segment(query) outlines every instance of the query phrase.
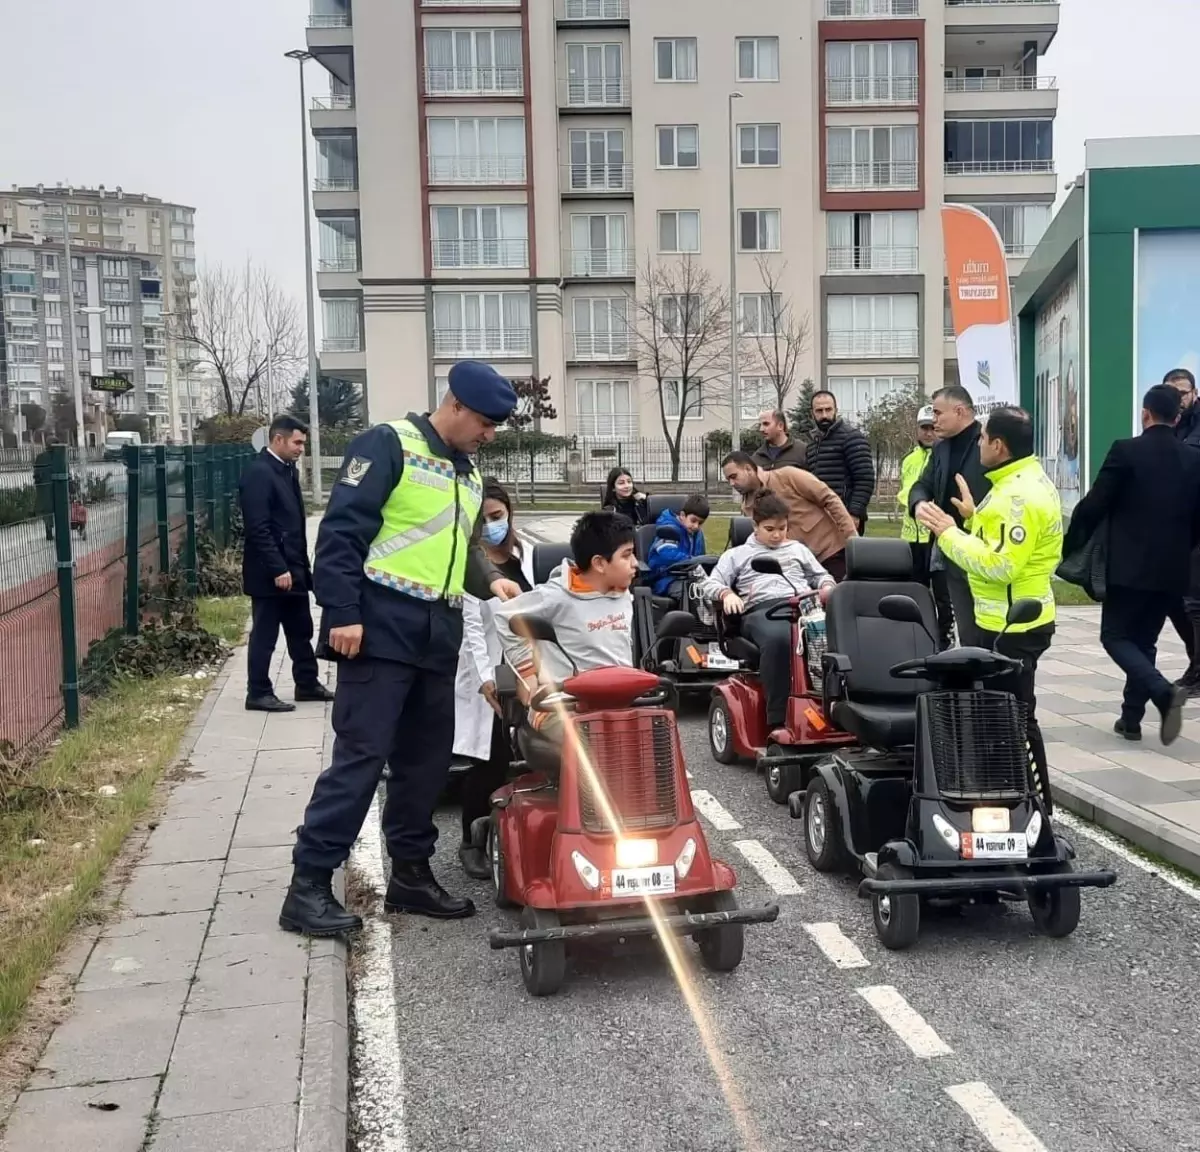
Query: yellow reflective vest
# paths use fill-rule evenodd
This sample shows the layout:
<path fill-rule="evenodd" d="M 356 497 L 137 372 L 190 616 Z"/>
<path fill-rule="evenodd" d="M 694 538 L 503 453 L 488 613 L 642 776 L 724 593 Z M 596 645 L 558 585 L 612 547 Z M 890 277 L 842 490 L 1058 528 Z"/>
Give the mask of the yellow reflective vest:
<path fill-rule="evenodd" d="M 1035 457 L 1024 457 L 986 473 L 993 486 L 963 529 L 953 528 L 940 535 L 937 545 L 946 558 L 966 572 L 974 601 L 976 625 L 995 633 L 1004 628 L 1009 606 L 1017 599 L 1033 598 L 1041 602 L 1043 611 L 1033 623 L 1012 626 L 1011 633 L 1025 632 L 1056 620 L 1052 577 L 1062 557 L 1063 528 L 1059 494 Z"/>
<path fill-rule="evenodd" d="M 913 485 L 922 475 L 933 449 L 917 444 L 903 459 L 900 466 L 900 486 L 896 497 L 902 511 L 901 540 L 923 543 L 929 540 L 930 532 L 913 519 L 908 510 L 908 495 Z"/>

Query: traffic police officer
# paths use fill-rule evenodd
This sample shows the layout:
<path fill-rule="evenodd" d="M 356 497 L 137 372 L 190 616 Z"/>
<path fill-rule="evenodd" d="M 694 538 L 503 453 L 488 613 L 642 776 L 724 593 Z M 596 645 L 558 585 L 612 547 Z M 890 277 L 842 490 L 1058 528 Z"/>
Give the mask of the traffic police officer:
<path fill-rule="evenodd" d="M 323 611 L 321 650 L 340 662 L 332 718 L 335 740 L 331 765 L 317 778 L 293 852 L 294 875 L 279 917 L 282 928 L 322 937 L 361 928 L 361 920 L 339 904 L 331 889 L 332 872 L 345 862 L 375 795 L 385 764 L 390 767 L 382 825 L 392 865 L 385 908 L 441 918 L 469 917 L 475 910 L 470 900 L 449 895 L 435 879 L 429 864 L 437 837 L 432 811 L 447 779 L 453 744 L 456 670 L 462 641 L 462 594 L 507 599 L 520 590 L 493 569 L 478 546 L 477 524 L 482 506 L 482 482 L 470 456 L 494 438 L 496 426 L 510 416 L 518 401 L 511 384 L 487 365 L 465 361 L 451 368 L 448 394 L 435 412 L 375 426 L 351 441 L 318 533 L 314 570 L 315 595 Z"/>
<path fill-rule="evenodd" d="M 1022 661 L 1020 670 L 994 681 L 995 686 L 1012 692 L 1027 708 L 1028 741 L 1039 789 L 1049 813 L 1052 807 L 1044 743 L 1036 717 L 1035 676 L 1038 659 L 1049 648 L 1055 627 L 1056 610 L 1051 578 L 1062 558 L 1063 527 L 1059 494 L 1034 455 L 1034 436 L 1031 415 L 1018 407 L 993 408 L 979 442 L 980 460 L 993 487 L 976 508 L 964 478 L 955 477 L 961 496 L 953 502 L 964 521 L 964 529 L 956 527 L 953 517 L 931 503 L 918 510 L 918 520 L 935 534 L 944 557 L 966 573 L 974 601 L 975 621 L 982 642 L 991 646 L 1005 627 L 1008 608 L 1015 600 L 1029 598 L 1040 601 L 1043 610 L 1031 624 L 1014 624 L 998 642 L 997 651 Z"/>

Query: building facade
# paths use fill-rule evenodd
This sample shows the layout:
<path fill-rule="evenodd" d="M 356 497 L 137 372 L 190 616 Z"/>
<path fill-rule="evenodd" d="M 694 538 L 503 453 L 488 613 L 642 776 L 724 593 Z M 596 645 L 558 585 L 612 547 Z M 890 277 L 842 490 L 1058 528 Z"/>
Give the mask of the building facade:
<path fill-rule="evenodd" d="M 1058 3 L 1003 0 L 744 0 L 313 0 L 307 47 L 330 76 L 330 92 L 312 101 L 324 372 L 362 380 L 374 419 L 433 404 L 455 359 L 484 358 L 511 376 L 551 376 L 559 432 L 609 439 L 661 435 L 661 411 L 673 422 L 682 404 L 688 434 L 752 420 L 790 376 L 793 400 L 805 377 L 831 388 L 854 416 L 894 389 L 956 380 L 953 341 L 947 339 L 944 263 L 938 210 L 943 200 L 978 204 L 996 221 L 1017 271 L 1048 223 L 1055 194 L 1052 131 L 1058 91 L 1038 66 L 1058 27 Z M 737 281 L 738 393 L 731 398 L 728 359 L 706 354 L 698 391 L 648 370 L 647 313 L 668 329 L 689 323 L 677 295 L 658 304 L 647 269 L 682 267 L 686 259 L 718 296 Z M 795 337 L 790 369 L 769 348 L 788 321 Z"/>

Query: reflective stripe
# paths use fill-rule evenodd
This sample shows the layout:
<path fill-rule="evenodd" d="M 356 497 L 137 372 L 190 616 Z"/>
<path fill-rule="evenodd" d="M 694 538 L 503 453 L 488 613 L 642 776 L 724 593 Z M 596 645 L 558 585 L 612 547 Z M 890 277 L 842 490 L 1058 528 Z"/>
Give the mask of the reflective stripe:
<path fill-rule="evenodd" d="M 453 505 L 449 505 L 429 521 L 374 544 L 369 551 L 367 560 L 379 560 L 411 544 L 427 539 L 453 524 L 455 520 L 455 509 Z M 472 531 L 469 525 L 466 530 L 468 534 Z M 459 516 L 460 525 L 465 517 Z"/>

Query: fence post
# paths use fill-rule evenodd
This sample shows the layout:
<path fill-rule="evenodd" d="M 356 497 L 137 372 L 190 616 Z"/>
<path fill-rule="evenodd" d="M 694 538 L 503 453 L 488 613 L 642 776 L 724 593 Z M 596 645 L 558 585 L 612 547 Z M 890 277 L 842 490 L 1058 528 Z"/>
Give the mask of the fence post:
<path fill-rule="evenodd" d="M 126 569 L 125 630 L 130 635 L 135 635 L 139 632 L 140 616 L 139 608 L 140 514 L 140 481 L 141 477 L 140 450 L 135 446 L 126 446 L 123 450 L 126 473 L 127 490 L 126 513 Z"/>
<path fill-rule="evenodd" d="M 205 455 L 205 484 L 206 526 L 207 532 L 217 540 L 216 508 L 216 495 L 215 448 L 212 444 L 201 449 Z"/>
<path fill-rule="evenodd" d="M 70 521 L 70 478 L 68 450 L 64 444 L 52 448 L 51 463 L 52 503 L 54 523 L 62 664 L 62 691 L 65 725 L 69 728 L 78 727 L 80 716 L 78 655 L 77 646 L 74 575 Z"/>
<path fill-rule="evenodd" d="M 154 448 L 156 513 L 158 536 L 160 571 L 165 575 L 169 571 L 170 565 L 167 474 L 166 449 L 162 444 Z"/>
<path fill-rule="evenodd" d="M 196 506 L 195 459 L 193 446 L 189 445 L 184 449 L 184 476 L 186 528 L 184 558 L 184 565 L 189 595 L 194 598 L 198 592 L 197 549 L 197 523 Z"/>

